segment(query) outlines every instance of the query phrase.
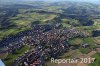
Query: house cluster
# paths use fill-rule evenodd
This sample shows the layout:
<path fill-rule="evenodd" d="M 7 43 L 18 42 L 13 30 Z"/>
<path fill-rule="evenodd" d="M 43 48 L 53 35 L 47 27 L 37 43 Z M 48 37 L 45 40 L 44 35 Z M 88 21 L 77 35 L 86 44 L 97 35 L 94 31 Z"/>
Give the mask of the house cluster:
<path fill-rule="evenodd" d="M 48 25 L 35 25 L 32 30 L 27 30 L 29 31 L 19 33 L 16 37 L 12 38 L 7 38 L 6 42 L 2 42 L 2 46 L 6 46 L 10 49 L 10 53 L 11 53 L 18 49 L 24 45 L 28 44 L 29 45 L 34 47 L 34 49 L 32 49 L 26 52 L 21 56 L 17 58 L 14 62 L 14 66 L 42 66 L 44 64 L 45 60 L 47 60 L 53 57 L 53 58 L 57 58 L 60 55 L 67 51 L 69 48 L 68 40 L 71 38 L 78 37 L 86 37 L 88 36 L 87 33 L 83 32 L 84 31 L 77 30 L 73 28 L 59 28 L 62 26 L 58 25 L 55 27 Z M 4 43 L 8 43 L 7 45 Z"/>

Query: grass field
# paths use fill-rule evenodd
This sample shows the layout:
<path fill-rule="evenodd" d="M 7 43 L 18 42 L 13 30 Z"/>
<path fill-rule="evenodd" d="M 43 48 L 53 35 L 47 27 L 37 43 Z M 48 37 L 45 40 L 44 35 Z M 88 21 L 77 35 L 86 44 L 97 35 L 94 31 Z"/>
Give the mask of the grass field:
<path fill-rule="evenodd" d="M 83 42 L 82 38 L 75 38 L 71 40 L 68 42 L 72 45 L 79 45 L 83 43 Z"/>
<path fill-rule="evenodd" d="M 94 26 L 97 28 L 95 29 L 100 29 L 100 19 L 95 19 L 94 22 Z"/>
<path fill-rule="evenodd" d="M 85 38 L 75 38 L 70 40 L 69 43 L 71 45 L 76 46 L 74 45 L 78 46 L 76 45 L 81 46 L 79 45 L 84 44 L 86 43 L 90 46 L 86 48 L 79 47 L 79 51 L 83 54 L 87 54 L 88 53 L 94 49 L 98 47 L 97 45 L 96 47 L 96 44 L 100 44 L 100 40 L 99 42 L 100 39 L 98 37 L 92 38 L 94 37 L 89 37 Z"/>
<path fill-rule="evenodd" d="M 100 36 L 96 37 L 94 37 L 94 41 L 96 44 L 100 44 Z"/>
<path fill-rule="evenodd" d="M 88 37 L 86 38 L 75 38 L 70 40 L 69 43 L 69 44 L 74 45 L 79 45 L 85 43 L 89 43 L 87 44 L 93 45 L 97 43 L 95 42 L 93 37 Z"/>
<path fill-rule="evenodd" d="M 62 24 L 64 27 L 68 27 L 77 26 L 75 25 L 79 26 L 80 24 L 78 20 L 72 19 L 63 18 L 62 20 L 61 18 Z"/>
<path fill-rule="evenodd" d="M 96 44 L 94 41 L 93 37 L 89 37 L 87 38 L 83 38 L 83 40 L 84 42 L 92 45 Z"/>
<path fill-rule="evenodd" d="M 32 22 L 39 21 L 40 23 L 41 24 L 53 19 L 54 18 L 58 15 L 51 14 L 47 14 L 33 13 L 25 13 L 23 14 L 19 14 L 15 17 L 11 18 L 11 22 L 12 22 L 19 26 L 26 26 L 32 23 Z"/>
<path fill-rule="evenodd" d="M 10 35 L 14 35 L 22 31 L 24 31 L 28 29 L 31 29 L 29 28 L 25 27 L 23 28 L 19 28 L 21 29 L 15 28 L 11 28 L 3 30 L 0 31 L 0 40 L 3 40 L 1 39 Z"/>
<path fill-rule="evenodd" d="M 89 48 L 79 48 L 79 49 L 82 54 L 86 54 L 90 52 L 92 50 Z"/>
<path fill-rule="evenodd" d="M 88 65 L 91 66 L 100 66 L 100 53 L 97 53 L 95 54 L 91 57 L 95 58 L 95 61 L 92 63 Z"/>
<path fill-rule="evenodd" d="M 31 13 L 27 13 L 21 12 L 23 13 L 19 13 L 17 16 L 10 18 L 9 17 L 9 22 L 12 24 L 16 25 L 16 26 L 9 28 L 1 30 L 0 31 L 0 40 L 3 40 L 1 39 L 7 36 L 16 34 L 22 31 L 24 31 L 32 28 L 32 24 L 46 24 L 52 20 L 56 17 L 58 16 L 54 14 L 42 14 L 33 12 Z"/>

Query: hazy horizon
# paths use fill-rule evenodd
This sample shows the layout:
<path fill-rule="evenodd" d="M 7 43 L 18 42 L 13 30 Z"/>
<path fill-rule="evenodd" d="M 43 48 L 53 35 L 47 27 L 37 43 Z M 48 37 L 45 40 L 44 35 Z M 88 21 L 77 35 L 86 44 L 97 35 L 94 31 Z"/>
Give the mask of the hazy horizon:
<path fill-rule="evenodd" d="M 100 2 L 100 0 L 0 0 L 1 1 L 6 1 L 4 2 L 9 1 L 75 1 L 88 2 Z"/>
<path fill-rule="evenodd" d="M 26 2 L 29 1 L 27 2 L 32 1 L 42 1 L 53 2 L 66 1 L 79 2 L 86 2 L 90 3 L 99 4 L 100 6 L 100 0 L 0 0 L 1 5 L 2 4 L 7 2 L 12 3 L 12 2 L 17 3 L 22 2 Z"/>

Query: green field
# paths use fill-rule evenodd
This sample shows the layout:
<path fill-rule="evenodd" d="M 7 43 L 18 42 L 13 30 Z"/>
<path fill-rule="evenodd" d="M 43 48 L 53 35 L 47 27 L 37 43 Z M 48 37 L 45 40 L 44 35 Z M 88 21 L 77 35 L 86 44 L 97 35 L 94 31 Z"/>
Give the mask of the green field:
<path fill-rule="evenodd" d="M 83 42 L 82 38 L 75 38 L 71 40 L 70 39 L 69 44 L 74 45 L 79 45 L 83 43 Z"/>
<path fill-rule="evenodd" d="M 39 21 L 39 24 L 41 24 L 45 23 L 50 20 L 54 19 L 57 15 L 53 14 L 43 14 L 37 13 L 33 12 L 35 13 L 23 13 L 25 14 L 21 13 L 23 14 L 18 14 L 17 16 L 10 19 L 12 23 L 14 23 L 19 26 L 29 26 L 30 24 L 36 22 L 34 21 Z"/>
<path fill-rule="evenodd" d="M 22 28 L 10 28 L 3 30 L 0 31 L 0 40 L 2 40 L 2 38 L 12 35 L 14 35 L 22 31 L 24 31 L 32 28 L 24 27 Z"/>
<path fill-rule="evenodd" d="M 94 26 L 97 28 L 95 29 L 100 29 L 100 19 L 95 19 L 94 22 Z"/>
<path fill-rule="evenodd" d="M 9 18 L 11 24 L 16 25 L 14 27 L 8 28 L 1 30 L 0 31 L 0 40 L 3 40 L 1 39 L 7 36 L 16 34 L 22 31 L 28 30 L 32 28 L 32 25 L 37 24 L 46 24 L 50 22 L 56 17 L 58 16 L 54 14 L 44 14 L 34 13 L 36 12 L 32 13 L 26 13 L 22 12 L 22 13 L 17 15 L 17 16 Z"/>
<path fill-rule="evenodd" d="M 95 58 L 95 61 L 92 63 L 88 65 L 91 66 L 100 66 L 100 53 L 97 53 L 95 54 L 91 57 Z"/>
<path fill-rule="evenodd" d="M 70 39 L 69 44 L 74 45 L 79 45 L 85 43 L 89 43 L 87 44 L 92 45 L 96 44 L 96 43 L 93 37 L 88 37 L 86 38 L 78 38 Z"/>
<path fill-rule="evenodd" d="M 78 48 L 81 53 L 86 54 L 88 53 L 94 49 L 99 46 L 98 46 L 95 45 L 100 44 L 99 41 L 97 41 L 98 40 L 92 37 L 87 37 L 87 38 L 74 38 L 74 39 L 70 39 L 69 44 L 73 46 L 80 46 Z M 82 48 L 82 47 L 80 47 L 81 46 L 81 44 L 88 44 L 90 46 L 86 48 Z M 99 39 L 98 39 L 99 40 Z"/>

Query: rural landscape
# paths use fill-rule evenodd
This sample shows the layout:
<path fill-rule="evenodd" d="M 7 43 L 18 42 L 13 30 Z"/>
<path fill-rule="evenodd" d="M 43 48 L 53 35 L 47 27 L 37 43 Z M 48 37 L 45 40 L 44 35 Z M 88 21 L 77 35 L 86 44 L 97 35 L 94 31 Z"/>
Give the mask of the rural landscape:
<path fill-rule="evenodd" d="M 15 0 L 0 0 L 0 59 L 5 65 L 3 66 L 100 66 L 100 1 L 94 2 L 76 1 L 72 0 L 73 1 L 67 0 L 69 1 L 65 0 L 61 1 L 62 0 L 57 1 L 43 0 L 21 0 L 23 1 L 17 0 L 19 1 Z M 59 63 L 61 64 L 55 63 L 51 63 L 51 58 L 60 59 L 71 59 L 78 60 L 77 63 Z M 81 59 L 82 57 L 83 59 L 83 63 L 80 63 Z"/>

